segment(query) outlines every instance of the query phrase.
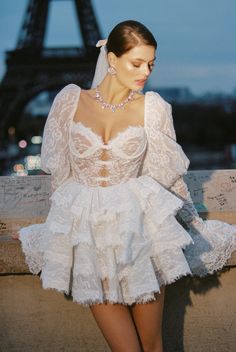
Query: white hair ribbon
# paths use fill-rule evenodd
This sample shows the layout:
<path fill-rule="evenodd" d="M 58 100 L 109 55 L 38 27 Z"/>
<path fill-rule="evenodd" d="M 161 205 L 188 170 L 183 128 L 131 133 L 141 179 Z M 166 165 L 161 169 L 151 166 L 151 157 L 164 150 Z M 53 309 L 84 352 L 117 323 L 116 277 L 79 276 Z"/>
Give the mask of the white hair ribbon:
<path fill-rule="evenodd" d="M 107 58 L 107 51 L 106 47 L 107 39 L 102 39 L 104 40 L 99 40 L 96 45 L 96 47 L 100 47 L 100 53 L 97 60 L 95 72 L 92 83 L 91 88 L 94 88 L 101 83 L 105 76 L 106 76 L 107 72 L 109 66 Z"/>
<path fill-rule="evenodd" d="M 107 39 L 102 39 L 104 40 L 99 40 L 96 45 L 96 47 L 98 47 L 105 46 L 107 42 Z"/>

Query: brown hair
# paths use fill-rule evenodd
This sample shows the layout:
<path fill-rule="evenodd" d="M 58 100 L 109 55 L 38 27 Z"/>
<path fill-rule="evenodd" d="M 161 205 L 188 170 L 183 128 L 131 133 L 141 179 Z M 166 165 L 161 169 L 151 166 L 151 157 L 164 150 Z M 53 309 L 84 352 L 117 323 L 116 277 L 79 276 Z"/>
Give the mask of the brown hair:
<path fill-rule="evenodd" d="M 131 20 L 126 20 L 116 25 L 109 34 L 106 46 L 107 48 L 107 52 L 113 52 L 118 58 L 136 46 L 143 44 L 152 46 L 157 48 L 157 43 L 153 35 L 148 28 L 141 23 L 137 21 Z"/>

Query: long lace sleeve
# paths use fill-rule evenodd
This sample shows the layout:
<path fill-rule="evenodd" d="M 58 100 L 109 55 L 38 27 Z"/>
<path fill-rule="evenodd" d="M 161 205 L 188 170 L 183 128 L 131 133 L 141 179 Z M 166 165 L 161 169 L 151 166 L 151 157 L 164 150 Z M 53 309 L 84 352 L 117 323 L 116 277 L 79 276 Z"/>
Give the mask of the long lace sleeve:
<path fill-rule="evenodd" d="M 47 173 L 51 173 L 51 178 L 52 192 L 64 181 L 69 177 L 70 171 L 70 165 L 68 147 L 68 120 L 70 104 L 68 104 L 68 95 L 70 92 L 66 85 L 56 96 L 51 107 L 44 129 L 43 135 L 43 139 L 41 151 L 41 169 Z"/>
<path fill-rule="evenodd" d="M 173 193 L 184 201 L 184 207 L 177 213 L 186 226 L 190 226 L 192 224 L 201 224 L 202 221 L 195 208 L 186 184 L 182 176 L 187 173 L 189 162 L 181 147 L 177 142 L 172 113 L 172 106 L 167 102 L 157 93 L 149 92 L 147 111 L 147 131 L 149 144 L 143 167 L 142 174 L 148 174 L 162 184 Z"/>
<path fill-rule="evenodd" d="M 184 201 L 184 205 L 183 206 L 178 212 L 178 214 L 180 218 L 189 229 L 192 227 L 201 226 L 202 226 L 203 222 L 204 221 L 200 218 L 198 213 L 195 207 L 193 202 L 189 191 L 187 185 L 184 180 L 183 177 L 181 177 L 170 187 L 170 191 L 180 198 Z"/>
<path fill-rule="evenodd" d="M 193 203 L 188 189 L 183 177 L 187 172 L 189 161 L 179 144 L 176 141 L 176 137 L 173 122 L 171 105 L 166 102 L 158 93 L 149 92 L 147 104 L 146 125 L 146 130 L 148 138 L 148 146 L 142 167 L 141 174 L 150 176 L 183 201 L 182 209 L 178 210 L 177 217 L 179 221 L 188 232 L 193 239 L 193 243 L 187 246 L 184 250 L 186 258 L 193 274 L 200 276 L 204 276 L 212 273 L 222 268 L 225 264 L 227 260 L 236 249 L 236 226 L 230 225 L 221 221 L 213 220 L 209 220 L 205 221 L 201 219 Z"/>

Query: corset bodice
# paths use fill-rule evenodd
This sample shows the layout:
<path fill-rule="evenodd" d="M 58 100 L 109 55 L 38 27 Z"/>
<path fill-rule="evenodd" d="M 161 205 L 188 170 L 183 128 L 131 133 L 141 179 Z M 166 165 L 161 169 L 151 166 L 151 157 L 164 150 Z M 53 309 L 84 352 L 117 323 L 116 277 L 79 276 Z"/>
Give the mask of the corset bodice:
<path fill-rule="evenodd" d="M 124 182 L 133 177 L 137 177 L 138 172 L 147 146 L 147 139 L 144 127 L 140 125 L 127 127 L 126 129 L 120 132 L 106 144 L 103 141 L 102 137 L 96 133 L 90 128 L 86 126 L 81 122 L 77 122 L 73 121 L 71 126 L 70 137 L 70 156 L 71 170 L 73 177 L 77 179 L 81 183 L 92 186 L 107 186 Z"/>

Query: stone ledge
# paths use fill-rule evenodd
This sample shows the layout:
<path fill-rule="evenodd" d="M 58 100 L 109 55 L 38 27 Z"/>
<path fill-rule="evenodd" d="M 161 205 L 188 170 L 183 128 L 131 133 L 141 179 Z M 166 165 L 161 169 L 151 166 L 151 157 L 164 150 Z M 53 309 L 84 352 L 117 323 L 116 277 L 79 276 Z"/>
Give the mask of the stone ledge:
<path fill-rule="evenodd" d="M 25 258 L 23 253 L 21 249 L 20 242 L 16 240 L 11 239 L 11 236 L 3 236 L 6 238 L 0 238 L 0 274 L 21 274 L 30 273 L 29 269 L 25 262 Z M 232 267 L 236 266 L 236 252 L 234 252 L 231 257 L 227 262 L 225 266 L 228 267 Z"/>
<path fill-rule="evenodd" d="M 49 198 L 51 193 L 50 186 L 50 175 L 41 175 L 39 176 L 15 177 L 0 177 L 0 257 L 0 274 L 25 273 L 29 273 L 29 270 L 25 263 L 24 256 L 21 250 L 20 242 L 12 239 L 10 234 L 17 229 L 35 223 L 40 223 L 45 221 L 49 209 L 50 203 Z M 186 176 L 186 180 L 194 202 L 197 209 L 201 217 L 205 219 L 213 219 L 236 224 L 236 170 L 204 170 L 202 171 L 189 171 Z M 236 266 L 236 251 L 228 261 L 226 266 Z"/>

